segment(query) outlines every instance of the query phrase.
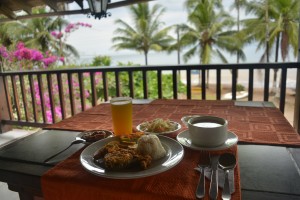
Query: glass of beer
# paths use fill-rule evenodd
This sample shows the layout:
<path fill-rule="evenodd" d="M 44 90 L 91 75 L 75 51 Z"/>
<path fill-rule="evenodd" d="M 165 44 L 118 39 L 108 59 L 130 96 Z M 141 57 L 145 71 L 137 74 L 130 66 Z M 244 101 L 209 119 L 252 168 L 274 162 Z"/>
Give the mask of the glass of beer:
<path fill-rule="evenodd" d="M 128 97 L 115 97 L 110 100 L 112 114 L 112 118 L 114 134 L 117 135 L 124 135 L 131 134 L 132 132 L 132 98 Z"/>

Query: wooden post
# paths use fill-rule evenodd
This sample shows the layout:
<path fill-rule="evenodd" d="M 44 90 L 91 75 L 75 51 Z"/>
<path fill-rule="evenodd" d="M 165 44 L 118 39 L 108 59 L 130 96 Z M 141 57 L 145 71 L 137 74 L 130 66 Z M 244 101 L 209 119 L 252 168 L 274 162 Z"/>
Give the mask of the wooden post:
<path fill-rule="evenodd" d="M 294 122 L 293 124 L 295 129 L 298 133 L 299 135 L 300 133 L 300 70 L 298 67 L 297 71 L 296 88 L 295 104 L 294 111 Z"/>
<path fill-rule="evenodd" d="M 294 110 L 294 121 L 293 125 L 296 131 L 300 134 L 300 70 L 298 67 L 297 71 L 296 84 L 295 92 L 296 91 L 295 101 Z M 298 24 L 298 64 L 300 64 L 300 21 Z"/>
<path fill-rule="evenodd" d="M 12 129 L 13 128 L 9 125 L 6 125 L 2 123 L 2 120 L 9 120 L 10 118 L 8 104 L 6 95 L 6 91 L 4 81 L 4 76 L 0 75 L 0 109 L 0 133 L 3 133 L 8 131 Z"/>

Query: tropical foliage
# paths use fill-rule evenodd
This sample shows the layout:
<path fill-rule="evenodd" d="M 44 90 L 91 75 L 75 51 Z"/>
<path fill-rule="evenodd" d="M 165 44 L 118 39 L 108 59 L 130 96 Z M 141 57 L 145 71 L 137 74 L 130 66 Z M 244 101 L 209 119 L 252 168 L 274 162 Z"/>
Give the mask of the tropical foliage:
<path fill-rule="evenodd" d="M 248 36 L 248 43 L 254 42 L 258 42 L 257 50 L 264 49 L 263 54 L 260 59 L 261 62 L 270 62 L 270 58 L 274 51 L 275 62 L 279 62 L 279 50 L 281 53 L 281 58 L 284 63 L 290 54 L 290 49 L 293 51 L 292 54 L 295 58 L 297 56 L 298 46 L 298 32 L 299 10 L 300 2 L 297 0 L 265 0 L 260 2 L 252 1 L 247 3 L 245 8 L 247 13 L 254 14 L 254 17 L 249 19 L 243 20 L 244 27 L 243 34 Z M 275 69 L 274 77 L 273 90 L 274 90 L 277 84 L 277 73 L 278 69 Z"/>
<path fill-rule="evenodd" d="M 112 41 L 115 43 L 113 47 L 117 50 L 126 49 L 132 50 L 143 53 L 145 57 L 145 64 L 148 65 L 148 54 L 150 50 L 159 51 L 166 50 L 172 39 L 168 34 L 169 28 L 162 28 L 163 24 L 160 20 L 161 15 L 164 13 L 165 9 L 158 4 L 157 4 L 150 8 L 149 4 L 145 3 L 140 3 L 142 4 L 133 5 L 129 7 L 132 18 L 132 23 L 127 23 L 121 19 L 115 20 L 118 27 L 115 31 L 116 36 L 113 37 Z"/>

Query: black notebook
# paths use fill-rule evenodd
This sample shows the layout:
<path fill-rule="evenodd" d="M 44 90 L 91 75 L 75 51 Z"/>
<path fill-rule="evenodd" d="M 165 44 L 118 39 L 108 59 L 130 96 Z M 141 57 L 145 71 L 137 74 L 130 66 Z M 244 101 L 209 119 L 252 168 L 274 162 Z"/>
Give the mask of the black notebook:
<path fill-rule="evenodd" d="M 70 145 L 72 141 L 76 140 L 76 136 L 81 132 L 70 131 L 54 130 L 42 130 L 38 132 L 16 141 L 4 147 L 0 148 L 0 159 L 6 159 L 15 161 L 26 162 L 30 163 L 43 164 L 47 165 L 47 163 L 44 163 L 44 160 L 60 151 Z M 68 149 L 54 158 L 49 161 L 48 164 L 52 165 L 66 158 L 74 153 L 80 149 L 85 145 L 83 144 L 74 144 Z"/>

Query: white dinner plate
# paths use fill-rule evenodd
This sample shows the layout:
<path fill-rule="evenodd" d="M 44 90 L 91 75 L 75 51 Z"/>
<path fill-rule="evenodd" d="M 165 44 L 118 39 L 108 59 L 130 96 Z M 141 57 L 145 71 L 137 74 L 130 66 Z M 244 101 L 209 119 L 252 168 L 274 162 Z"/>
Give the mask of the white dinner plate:
<path fill-rule="evenodd" d="M 177 141 L 184 146 L 195 150 L 206 150 L 210 151 L 221 150 L 229 148 L 234 145 L 237 144 L 238 140 L 238 136 L 232 132 L 228 131 L 228 137 L 224 144 L 221 145 L 216 147 L 205 147 L 199 146 L 192 144 L 188 130 L 185 130 L 177 135 Z"/>
<path fill-rule="evenodd" d="M 95 175 L 107 178 L 118 179 L 131 179 L 145 177 L 154 175 L 168 170 L 177 165 L 182 159 L 184 155 L 184 150 L 181 144 L 180 144 L 175 140 L 168 137 L 162 136 L 158 136 L 161 142 L 167 153 L 167 155 L 160 159 L 153 161 L 148 169 L 144 170 L 140 169 L 132 169 L 112 170 L 108 170 L 98 164 L 94 162 L 93 156 L 97 150 L 98 150 L 109 142 L 119 140 L 118 136 L 104 139 L 96 142 L 84 149 L 80 156 L 80 161 L 83 167 L 89 172 Z"/>
<path fill-rule="evenodd" d="M 170 134 L 175 132 L 181 129 L 181 125 L 178 123 L 174 121 L 170 121 L 170 123 L 174 125 L 175 129 L 170 131 L 162 132 L 148 132 L 142 129 L 141 126 L 145 123 L 147 122 L 144 122 L 140 124 L 136 127 L 138 131 L 144 132 L 146 134 L 150 134 L 161 135 Z"/>

